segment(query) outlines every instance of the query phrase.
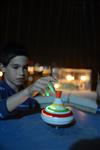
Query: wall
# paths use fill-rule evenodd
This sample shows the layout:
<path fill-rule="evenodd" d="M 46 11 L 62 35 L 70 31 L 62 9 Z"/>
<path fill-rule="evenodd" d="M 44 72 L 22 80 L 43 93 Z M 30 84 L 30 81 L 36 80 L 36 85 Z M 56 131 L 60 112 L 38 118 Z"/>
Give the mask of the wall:
<path fill-rule="evenodd" d="M 55 64 L 60 67 L 75 68 L 81 68 L 92 69 L 93 73 L 92 77 L 93 79 L 93 88 L 97 87 L 96 86 L 97 74 L 99 70 L 99 55 L 100 57 L 99 50 L 99 35 L 100 31 L 99 26 L 100 24 L 98 20 L 100 16 L 100 10 L 99 12 L 100 5 L 100 1 L 90 0 L 65 0 L 67 1 L 61 0 L 51 0 L 47 1 L 43 0 L 41 1 L 31 0 L 27 1 L 21 0 L 14 1 L 10 0 L 6 1 L 5 0 L 0 2 L 0 26 L 1 24 L 0 31 L 0 43 L 13 42 L 19 42 L 27 46 L 31 54 L 32 52 L 34 62 L 38 62 L 42 64 Z"/>

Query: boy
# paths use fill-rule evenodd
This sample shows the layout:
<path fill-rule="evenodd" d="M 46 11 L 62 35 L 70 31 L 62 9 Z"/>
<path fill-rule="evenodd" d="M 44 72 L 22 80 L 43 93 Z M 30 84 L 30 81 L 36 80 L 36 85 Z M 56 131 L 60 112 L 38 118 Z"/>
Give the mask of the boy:
<path fill-rule="evenodd" d="M 1 55 L 0 64 L 0 68 L 4 74 L 4 78 L 1 82 L 0 80 L 0 118 L 4 119 L 6 118 L 18 116 L 22 114 L 30 113 L 34 112 L 34 111 L 37 106 L 37 102 L 33 99 L 32 98 L 35 93 L 43 92 L 48 86 L 48 84 L 52 86 L 50 87 L 54 90 L 51 82 L 55 80 L 51 77 L 50 76 L 46 77 L 42 77 L 36 81 L 31 85 L 25 88 L 24 89 L 24 85 L 27 79 L 28 75 L 27 68 L 29 64 L 29 57 L 26 51 L 27 51 L 26 49 L 21 46 L 15 45 L 15 44 L 10 45 L 8 44 L 3 50 Z"/>

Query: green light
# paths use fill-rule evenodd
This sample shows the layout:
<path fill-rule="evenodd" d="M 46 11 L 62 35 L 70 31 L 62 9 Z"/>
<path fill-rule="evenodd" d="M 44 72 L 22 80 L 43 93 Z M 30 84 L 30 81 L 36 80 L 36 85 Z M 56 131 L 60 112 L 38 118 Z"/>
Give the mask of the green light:
<path fill-rule="evenodd" d="M 45 94 L 46 96 L 50 96 L 50 93 L 48 88 L 45 89 Z"/>
<path fill-rule="evenodd" d="M 49 83 L 48 86 L 51 92 L 55 94 L 55 90 L 52 83 Z"/>

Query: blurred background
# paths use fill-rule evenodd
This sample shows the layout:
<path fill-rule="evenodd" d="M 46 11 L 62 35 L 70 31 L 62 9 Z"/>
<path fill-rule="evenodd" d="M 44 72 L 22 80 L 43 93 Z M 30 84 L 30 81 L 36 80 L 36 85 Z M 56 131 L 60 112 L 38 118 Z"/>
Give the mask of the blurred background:
<path fill-rule="evenodd" d="M 83 75 L 89 76 L 86 79 L 86 86 L 87 88 L 95 91 L 100 69 L 99 56 L 100 58 L 100 20 L 99 22 L 100 16 L 100 0 L 37 0 L 27 0 L 29 1 L 21 0 L 16 1 L 12 0 L 4 0 L 0 2 L 0 44 L 3 44 L 7 42 L 17 42 L 22 44 L 27 47 L 33 59 L 33 63 L 29 72 L 29 81 L 31 82 L 33 79 L 33 74 L 36 79 L 41 76 L 51 74 L 55 75 L 59 78 L 61 82 L 64 81 L 66 75 L 71 75 L 71 77 L 65 82 L 74 81 L 75 88 L 79 88 L 79 82 L 77 86 L 75 85 L 77 79 L 81 80 L 80 79 L 79 74 L 85 76 Z M 61 78 L 61 74 L 65 72 L 65 76 Z M 84 88 L 83 83 L 80 88 L 80 89 Z M 36 67 L 41 70 L 36 71 Z M 74 87 L 70 84 L 71 88 Z M 82 80 L 85 80 L 83 76 Z M 33 72 L 31 69 L 33 68 Z M 63 72 L 61 72 L 61 68 Z M 64 85 L 67 89 L 66 85 Z M 35 73 L 34 71 L 35 67 Z"/>

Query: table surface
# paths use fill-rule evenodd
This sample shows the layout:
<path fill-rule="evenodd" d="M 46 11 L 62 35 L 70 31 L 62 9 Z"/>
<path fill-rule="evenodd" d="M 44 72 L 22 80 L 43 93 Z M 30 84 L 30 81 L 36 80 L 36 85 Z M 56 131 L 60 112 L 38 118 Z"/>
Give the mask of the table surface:
<path fill-rule="evenodd" d="M 76 109 L 72 108 L 71 108 L 75 118 L 76 122 L 75 124 L 69 127 L 61 128 L 52 127 L 44 122 L 41 117 L 40 113 L 32 114 L 33 115 L 24 116 L 23 118 L 17 119 L 1 120 L 0 123 L 0 150 L 46 150 L 69 150 L 72 145 L 76 142 L 82 139 L 89 139 L 100 138 L 100 114 L 96 114 L 86 113 Z"/>

